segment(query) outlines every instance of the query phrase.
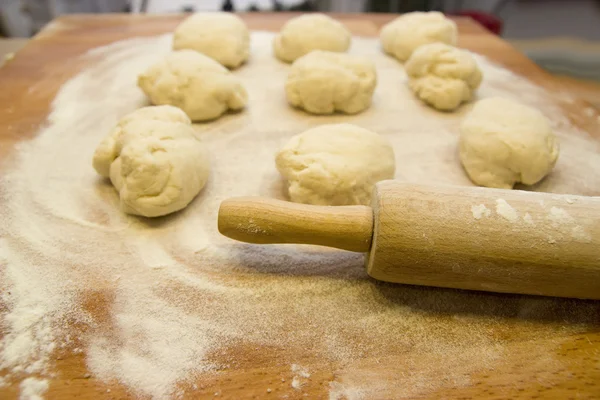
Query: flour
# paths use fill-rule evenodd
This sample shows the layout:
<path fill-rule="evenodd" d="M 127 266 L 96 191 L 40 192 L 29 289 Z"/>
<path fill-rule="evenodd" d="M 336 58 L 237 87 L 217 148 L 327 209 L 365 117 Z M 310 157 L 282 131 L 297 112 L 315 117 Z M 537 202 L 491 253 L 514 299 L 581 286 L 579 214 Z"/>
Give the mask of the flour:
<path fill-rule="evenodd" d="M 518 221 L 519 217 L 518 212 L 503 199 L 496 199 L 496 211 L 500 216 L 508 221 L 513 223 Z"/>
<path fill-rule="evenodd" d="M 590 107 L 587 107 L 583 109 L 583 113 L 587 116 L 591 118 L 591 117 L 595 116 L 596 112 L 597 112 L 594 108 Z"/>
<path fill-rule="evenodd" d="M 578 224 L 578 223 L 565 209 L 555 206 L 551 208 L 546 217 L 551 223 L 555 230 L 554 234 L 558 236 L 559 239 L 568 241 L 569 240 L 584 243 L 588 243 L 592 241 L 592 236 L 584 226 Z M 553 241 L 556 242 L 556 239 L 552 238 Z"/>
<path fill-rule="evenodd" d="M 573 218 L 569 215 L 567 211 L 562 208 L 558 207 L 552 207 L 549 212 L 547 217 L 556 228 L 562 224 L 569 224 L 574 222 Z"/>
<path fill-rule="evenodd" d="M 533 219 L 529 213 L 526 213 L 523 217 L 524 222 L 529 225 L 535 225 L 535 221 L 534 223 Z"/>
<path fill-rule="evenodd" d="M 26 378 L 21 382 L 20 387 L 20 400 L 41 400 L 43 395 L 48 389 L 48 384 L 47 380 L 43 380 L 34 378 Z"/>
<path fill-rule="evenodd" d="M 369 57 L 378 66 L 379 82 L 370 110 L 354 116 L 312 116 L 287 106 L 282 86 L 289 66 L 272 58 L 270 33 L 252 33 L 252 60 L 236 71 L 250 95 L 248 110 L 195 126 L 198 137 L 206 143 L 212 153 L 212 174 L 206 187 L 187 209 L 170 216 L 151 220 L 121 214 L 115 189 L 96 175 L 90 163 L 94 149 L 120 117 L 147 103 L 135 84 L 137 74 L 170 50 L 170 36 L 127 40 L 88 53 L 88 67 L 62 87 L 54 101 L 48 122 L 33 140 L 19 144 L 14 158 L 3 172 L 0 187 L 0 274 L 3 336 L 0 348 L 0 369 L 12 383 L 31 376 L 52 378 L 57 351 L 67 357 L 81 351 L 94 379 L 126 387 L 136 395 L 162 399 L 182 395 L 198 381 L 217 382 L 224 368 L 244 368 L 233 349 L 255 347 L 264 363 L 284 366 L 280 373 L 293 363 L 335 371 L 331 392 L 361 393 L 365 398 L 424 397 L 444 387 L 469 385 L 469 374 L 499 367 L 511 355 L 507 341 L 556 336 L 556 321 L 566 333 L 597 323 L 598 305 L 574 300 L 535 299 L 537 319 L 514 321 L 531 299 L 379 283 L 367 278 L 361 254 L 306 246 L 256 246 L 232 241 L 218 234 L 216 220 L 219 203 L 227 197 L 258 195 L 285 198 L 272 156 L 291 136 L 322 123 L 350 122 L 385 135 L 394 146 L 398 179 L 411 182 L 471 185 L 457 159 L 456 146 L 459 122 L 470 105 L 452 114 L 438 113 L 415 100 L 406 85 L 402 65 L 382 54 L 377 39 L 354 38 L 351 52 Z M 561 143 L 561 156 L 554 173 L 534 188 L 541 191 L 597 195 L 600 182 L 600 145 L 571 125 L 545 91 L 478 56 L 485 78 L 478 97 L 505 96 L 538 107 L 551 119 Z M 310 381 L 299 372 L 293 372 L 297 386 Z M 28 393 L 31 381 L 25 380 L 20 394 Z"/>
<path fill-rule="evenodd" d="M 592 241 L 592 237 L 588 231 L 581 226 L 579 225 L 578 225 L 571 228 L 571 238 L 575 241 L 577 241 L 583 243 L 589 243 Z"/>
<path fill-rule="evenodd" d="M 364 398 L 364 392 L 358 388 L 347 387 L 342 384 L 338 382 L 330 382 L 329 400 L 360 400 Z"/>
<path fill-rule="evenodd" d="M 297 364 L 291 364 L 291 370 L 294 375 L 291 383 L 291 387 L 296 390 L 300 390 L 305 383 L 306 383 L 306 379 L 310 377 L 310 372 L 309 374 L 308 369 Z"/>
<path fill-rule="evenodd" d="M 296 390 L 300 390 L 302 386 L 302 383 L 298 377 L 294 377 L 292 380 L 291 385 L 291 387 L 295 389 Z"/>
<path fill-rule="evenodd" d="M 309 374 L 308 369 L 297 364 L 292 364 L 291 367 L 291 371 L 299 377 L 304 378 L 309 378 L 310 376 L 310 372 Z"/>
<path fill-rule="evenodd" d="M 487 208 L 484 204 L 479 204 L 481 205 L 475 205 L 471 206 L 471 210 L 473 217 L 477 220 L 481 219 L 484 216 L 489 217 L 491 214 L 491 210 Z"/>

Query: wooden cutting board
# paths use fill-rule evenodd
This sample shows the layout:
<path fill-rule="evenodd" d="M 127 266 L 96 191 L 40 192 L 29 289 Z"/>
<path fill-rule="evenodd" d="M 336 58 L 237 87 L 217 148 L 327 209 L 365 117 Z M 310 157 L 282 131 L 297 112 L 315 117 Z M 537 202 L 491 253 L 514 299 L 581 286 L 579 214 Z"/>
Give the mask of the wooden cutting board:
<path fill-rule="evenodd" d="M 0 70 L 0 157 L 7 157 L 16 143 L 33 137 L 46 117 L 53 97 L 62 84 L 85 66 L 76 58 L 92 48 L 130 37 L 155 35 L 172 31 L 183 16 L 137 16 L 121 15 L 91 16 L 83 15 L 60 18 L 49 25 Z M 497 315 L 513 334 L 504 334 L 505 362 L 493 369 L 472 373 L 467 384 L 456 385 L 449 383 L 425 396 L 433 398 L 574 398 L 600 398 L 600 304 L 574 301 L 568 307 L 588 307 L 595 312 L 594 323 L 581 331 L 566 334 L 558 330 L 563 321 L 550 318 L 537 322 L 557 327 L 556 335 L 544 339 L 524 338 L 519 332 L 520 323 L 527 323 L 527 315 Z M 299 392 L 288 385 L 292 378 L 288 365 L 274 365 L 257 349 L 236 349 L 237 364 L 202 382 L 202 386 L 190 398 L 212 398 L 216 392 L 223 398 L 327 398 L 330 383 L 335 377 L 334 372 L 317 360 L 305 360 L 311 367 L 311 374 Z M 568 93 L 569 88 L 555 80 L 506 43 L 468 19 L 457 19 L 460 31 L 460 45 L 482 54 L 555 93 Z M 87 374 L 84 354 L 63 356 L 57 354 L 53 369 L 54 374 L 46 398 L 134 398 L 124 386 L 103 384 Z M 394 17 L 389 15 L 357 14 L 351 15 L 335 15 L 356 35 L 375 36 L 381 26 Z M 581 101 L 568 101 L 562 106 L 573 123 L 600 139 L 598 113 Z M 248 14 L 243 16 L 251 29 L 277 30 L 294 14 Z M 403 365 L 401 355 L 371 366 L 374 374 L 385 375 L 390 366 Z M 0 398 L 18 398 L 18 381 L 0 389 Z M 552 354 L 553 363 L 536 362 Z M 273 393 L 266 393 L 265 387 L 273 387 Z M 577 316 L 567 322 L 576 325 Z M 421 355 L 407 354 L 406 358 Z M 5 307 L 0 302 L 0 313 Z M 475 307 L 464 312 L 474 312 Z M 281 377 L 287 378 L 287 382 L 282 382 Z"/>

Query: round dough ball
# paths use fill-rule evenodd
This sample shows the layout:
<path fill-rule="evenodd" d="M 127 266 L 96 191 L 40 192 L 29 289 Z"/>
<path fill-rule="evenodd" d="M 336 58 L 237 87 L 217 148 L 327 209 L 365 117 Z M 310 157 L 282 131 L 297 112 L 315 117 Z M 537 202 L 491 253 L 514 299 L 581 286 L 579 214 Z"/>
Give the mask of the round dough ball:
<path fill-rule="evenodd" d="M 351 35 L 344 25 L 337 21 L 323 14 L 304 14 L 304 15 L 291 19 L 284 25 L 279 34 L 275 37 L 273 42 L 274 52 L 277 58 L 286 62 L 292 62 L 302 56 L 314 50 L 325 50 L 335 52 L 346 52 L 350 45 L 351 39 Z"/>
<path fill-rule="evenodd" d="M 518 181 L 531 186 L 546 176 L 553 168 L 559 155 L 559 147 L 549 121 L 542 113 L 537 110 L 516 102 L 501 98 L 489 98 L 477 102 L 470 113 L 463 121 L 460 127 L 459 153 L 462 164 L 472 181 L 481 186 L 511 189 Z"/>
<path fill-rule="evenodd" d="M 249 53 L 249 33 L 246 25 L 241 18 L 231 13 L 220 12 L 200 13 L 194 14 L 183 21 L 174 31 L 173 46 L 174 50 L 190 49 L 200 52 L 227 67 L 232 68 L 238 67 L 248 59 Z"/>
<path fill-rule="evenodd" d="M 380 33 L 380 38 L 384 51 L 393 56 L 402 62 L 406 61 L 411 55 L 415 49 L 425 44 L 439 42 L 451 45 L 455 45 L 457 41 L 457 37 L 458 33 L 456 24 L 439 12 L 413 12 L 402 15 L 384 26 Z"/>
<path fill-rule="evenodd" d="M 197 121 L 211 120 L 220 116 L 230 109 L 237 110 L 244 108 L 247 102 L 247 92 L 238 79 L 219 63 L 202 54 L 192 50 L 180 50 L 169 54 L 138 77 L 138 85 L 155 105 L 172 105 L 182 109 L 192 120 Z"/>
<path fill-rule="evenodd" d="M 352 114 L 362 111 L 370 106 L 373 93 L 377 82 L 375 65 L 369 60 L 347 54 L 316 50 L 294 61 L 285 85 L 287 99 L 290 104 L 315 114 L 331 114 L 336 111 Z"/>
<path fill-rule="evenodd" d="M 395 162 L 393 148 L 387 139 L 373 132 L 350 124 L 331 124 L 313 128 L 293 137 L 276 155 L 276 167 L 287 181 L 289 197 L 294 202 L 318 205 L 369 205 L 375 182 L 394 178 Z"/>
<path fill-rule="evenodd" d="M 439 110 L 450 111 L 455 109 L 463 102 L 469 101 L 472 97 L 473 93 L 480 85 L 482 78 L 482 73 L 470 52 L 441 43 L 432 43 L 420 47 L 414 51 L 405 65 L 405 69 L 409 79 L 409 86 L 416 96 L 426 103 Z"/>
<path fill-rule="evenodd" d="M 209 157 L 207 149 L 196 137 L 190 120 L 181 109 L 170 106 L 144 107 L 123 117 L 109 136 L 102 141 L 96 150 L 93 159 L 93 166 L 99 174 L 110 179 L 113 185 L 119 193 L 121 208 L 125 213 L 150 217 L 162 216 L 185 208 L 203 188 L 209 176 Z"/>

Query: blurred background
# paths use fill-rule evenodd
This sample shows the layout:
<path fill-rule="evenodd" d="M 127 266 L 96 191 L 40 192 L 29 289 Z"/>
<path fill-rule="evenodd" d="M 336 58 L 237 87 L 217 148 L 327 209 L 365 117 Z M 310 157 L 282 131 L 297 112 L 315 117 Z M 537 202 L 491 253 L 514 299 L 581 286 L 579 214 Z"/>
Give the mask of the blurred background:
<path fill-rule="evenodd" d="M 366 12 L 400 13 L 421 10 L 439 10 L 451 15 L 467 16 L 476 20 L 492 32 L 505 38 L 545 69 L 580 84 L 580 95 L 600 108 L 600 100 L 597 94 L 600 87 L 600 0 L 347 0 L 0 0 L 0 55 L 14 51 L 24 44 L 24 39 L 33 35 L 52 19 L 62 14 L 73 13 L 102 13 L 117 12 L 140 13 L 163 13 L 223 10 L 241 12 L 281 11 Z"/>

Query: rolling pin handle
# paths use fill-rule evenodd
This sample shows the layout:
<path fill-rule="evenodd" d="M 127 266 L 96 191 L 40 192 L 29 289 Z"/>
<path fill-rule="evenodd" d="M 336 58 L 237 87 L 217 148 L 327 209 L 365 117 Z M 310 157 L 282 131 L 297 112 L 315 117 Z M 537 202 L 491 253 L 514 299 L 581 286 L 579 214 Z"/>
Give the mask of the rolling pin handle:
<path fill-rule="evenodd" d="M 290 243 L 320 245 L 358 252 L 366 252 L 370 249 L 373 226 L 373 214 L 371 208 L 366 206 L 312 206 L 265 198 L 255 197 L 230 198 L 221 203 L 218 216 L 218 228 L 220 233 L 233 239 L 249 243 L 261 244 Z"/>

